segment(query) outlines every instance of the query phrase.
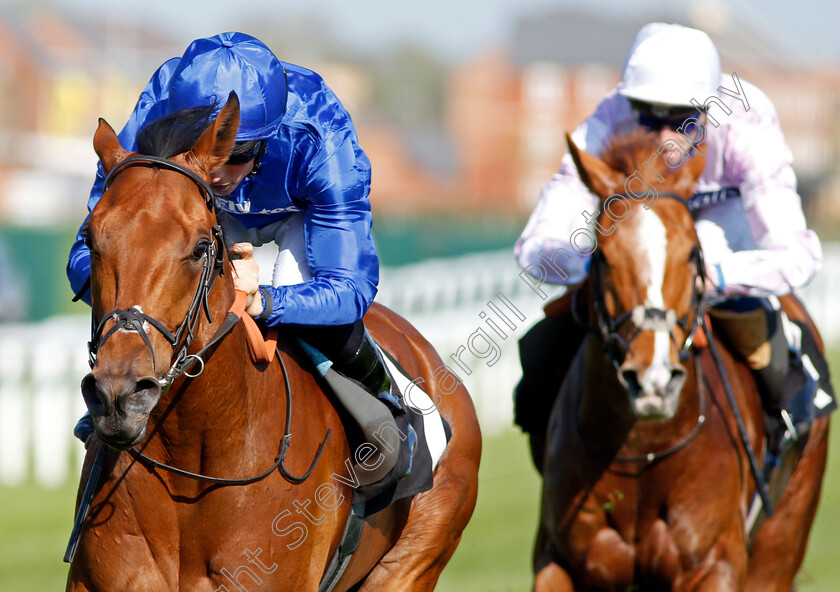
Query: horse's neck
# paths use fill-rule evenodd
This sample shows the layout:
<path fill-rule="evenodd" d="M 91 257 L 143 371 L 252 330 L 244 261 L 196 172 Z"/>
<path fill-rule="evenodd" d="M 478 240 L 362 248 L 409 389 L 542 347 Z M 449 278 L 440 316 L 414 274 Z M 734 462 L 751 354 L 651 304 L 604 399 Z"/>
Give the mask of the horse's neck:
<path fill-rule="evenodd" d="M 215 439 L 221 434 L 230 433 L 241 440 L 243 434 L 262 429 L 267 413 L 277 417 L 278 425 L 282 420 L 284 398 L 282 397 L 283 379 L 276 362 L 259 368 L 251 360 L 245 327 L 239 322 L 214 348 L 205 358 L 204 370 L 194 379 L 183 377 L 177 380 L 158 405 L 161 431 L 181 439 L 186 436 L 198 444 L 210 433 Z M 199 349 L 212 339 L 214 331 L 203 331 L 192 349 Z M 227 311 L 214 312 L 215 327 L 224 318 Z"/>
<path fill-rule="evenodd" d="M 686 363 L 687 376 L 676 413 L 672 419 L 665 421 L 647 421 L 637 419 L 632 409 L 628 394 L 618 380 L 616 371 L 604 354 L 602 346 L 598 340 L 589 338 L 583 370 L 582 391 L 578 414 L 578 428 L 581 436 L 591 444 L 595 443 L 600 450 L 614 453 L 623 448 L 622 455 L 641 455 L 667 447 L 684 438 L 697 419 L 698 410 L 697 378 L 694 353 Z"/>
<path fill-rule="evenodd" d="M 587 341 L 584 359 L 581 397 L 578 413 L 578 424 L 580 433 L 591 440 L 596 434 L 599 445 L 610 449 L 621 445 L 636 421 L 628 396 L 619 382 L 614 368 L 604 354 L 603 348 L 599 340 L 589 337 Z"/>

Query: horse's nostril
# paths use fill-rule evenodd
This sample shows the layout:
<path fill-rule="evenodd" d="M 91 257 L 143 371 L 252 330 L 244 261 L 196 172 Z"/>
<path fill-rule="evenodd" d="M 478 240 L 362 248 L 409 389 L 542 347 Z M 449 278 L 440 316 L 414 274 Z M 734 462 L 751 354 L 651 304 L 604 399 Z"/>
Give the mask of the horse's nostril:
<path fill-rule="evenodd" d="M 636 370 L 629 369 L 621 371 L 621 374 L 625 384 L 629 392 L 633 393 L 637 392 L 641 390 L 640 384 L 638 380 L 638 375 Z"/>
<path fill-rule="evenodd" d="M 666 388 L 666 393 L 674 395 L 680 392 L 685 384 L 687 373 L 683 368 L 678 367 L 671 369 L 669 382 Z"/>
<path fill-rule="evenodd" d="M 158 389 L 160 385 L 158 381 L 150 378 L 146 378 L 138 381 L 135 387 L 134 393 L 139 393 L 145 391 L 154 391 Z"/>
<path fill-rule="evenodd" d="M 107 412 L 108 404 L 107 398 L 105 397 L 92 373 L 88 373 L 83 379 L 81 383 L 81 391 L 86 404 L 90 410 L 102 413 Z"/>
<path fill-rule="evenodd" d="M 148 414 L 157 401 L 161 392 L 161 388 L 157 380 L 153 377 L 146 377 L 135 382 L 132 388 L 126 390 L 118 399 L 118 407 L 127 413 L 135 413 Z"/>

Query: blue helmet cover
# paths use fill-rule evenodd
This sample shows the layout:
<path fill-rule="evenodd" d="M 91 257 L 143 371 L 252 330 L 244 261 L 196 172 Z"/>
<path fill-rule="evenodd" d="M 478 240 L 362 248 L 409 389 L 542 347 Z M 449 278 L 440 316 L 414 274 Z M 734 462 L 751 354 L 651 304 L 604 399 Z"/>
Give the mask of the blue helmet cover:
<path fill-rule="evenodd" d="M 279 127 L 286 107 L 287 87 L 286 75 L 283 66 L 274 54 L 259 40 L 246 34 L 233 32 L 196 40 L 187 48 L 170 80 L 167 113 L 198 106 L 215 105 L 218 112 L 226 102 L 231 91 L 235 91 L 240 101 L 240 124 L 236 141 L 246 141 L 271 137 Z"/>

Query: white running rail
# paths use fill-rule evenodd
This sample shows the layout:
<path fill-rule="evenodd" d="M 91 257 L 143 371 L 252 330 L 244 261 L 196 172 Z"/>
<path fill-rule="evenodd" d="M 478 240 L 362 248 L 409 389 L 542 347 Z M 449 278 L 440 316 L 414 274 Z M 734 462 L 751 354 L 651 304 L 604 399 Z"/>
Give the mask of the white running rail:
<path fill-rule="evenodd" d="M 520 376 L 517 341 L 541 315 L 542 300 L 522 278 L 509 250 L 425 262 L 382 271 L 378 301 L 401 313 L 415 325 L 436 348 L 446 366 L 462 379 L 473 397 L 484 434 L 491 434 L 512 425 L 512 390 Z M 0 485 L 14 485 L 30 479 L 50 488 L 77 478 L 84 448 L 71 435 L 72 426 L 85 410 L 78 385 L 88 370 L 85 344 L 89 336 L 89 317 L 81 316 L 54 318 L 40 323 L 0 326 Z M 818 278 L 801 293 L 828 343 L 840 340 L 840 308 L 835 304 L 840 286 L 840 244 L 825 244 L 825 265 Z M 270 269 L 270 261 L 260 266 Z"/>

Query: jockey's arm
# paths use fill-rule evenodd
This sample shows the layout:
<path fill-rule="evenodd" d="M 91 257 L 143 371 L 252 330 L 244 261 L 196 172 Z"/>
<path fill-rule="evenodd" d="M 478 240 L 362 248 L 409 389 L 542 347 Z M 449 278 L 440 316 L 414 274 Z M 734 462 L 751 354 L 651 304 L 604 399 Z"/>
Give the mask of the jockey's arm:
<path fill-rule="evenodd" d="M 586 220 L 595 218 L 601 201 L 583 185 L 571 156 L 567 152 L 562 160 L 560 169 L 543 188 L 537 205 L 514 248 L 516 258 L 520 266 L 540 281 L 568 285 L 578 283 L 584 279 L 588 273 L 590 257 L 573 248 L 571 242 L 576 229 L 592 227 Z M 608 139 L 612 136 L 619 121 L 630 115 L 621 111 L 624 106 L 620 97 L 613 91 L 604 98 L 594 113 L 573 132 L 572 138 L 577 146 L 588 153 L 597 155 Z M 587 246 L 581 240 L 581 247 Z"/>
<path fill-rule="evenodd" d="M 165 106 L 165 89 L 172 74 L 181 58 L 173 58 L 164 63 L 154 74 L 141 94 L 136 106 L 119 136 L 121 146 L 127 150 L 136 150 L 136 139 L 138 131 L 142 128 L 146 121 L 152 121 L 163 114 Z M 89 216 L 89 213 L 80 228 L 75 241 L 71 248 L 66 271 L 74 294 L 78 294 L 88 280 L 90 273 L 90 253 L 84 242 L 82 232 Z M 88 211 L 92 212 L 101 197 L 105 178 L 101 164 L 99 162 L 95 179 L 89 196 Z M 91 305 L 90 291 L 86 290 L 81 296 L 83 301 Z"/>
<path fill-rule="evenodd" d="M 590 257 L 572 248 L 570 238 L 577 228 L 588 228 L 583 212 L 593 212 L 597 210 L 599 202 L 597 197 L 590 193 L 577 176 L 572 164 L 566 163 L 565 156 L 563 166 L 543 188 L 537 205 L 514 248 L 515 255 L 520 266 L 541 282 L 571 285 L 581 282 L 588 273 Z"/>
<path fill-rule="evenodd" d="M 740 181 L 742 204 L 755 244 L 755 249 L 735 252 L 724 256 L 719 263 L 722 274 L 723 293 L 727 296 L 744 295 L 761 297 L 773 295 L 780 296 L 807 285 L 822 267 L 822 253 L 819 237 L 807 227 L 796 185 L 796 179 L 792 166 L 792 156 L 786 144 L 772 103 L 763 95 L 755 94 L 751 101 L 753 107 L 746 117 L 733 123 L 728 132 L 724 158 L 726 178 Z"/>
<path fill-rule="evenodd" d="M 370 232 L 372 222 L 368 196 L 370 188 L 370 163 L 358 143 L 355 132 L 348 118 L 346 126 L 328 134 L 308 165 L 301 192 L 303 201 L 307 202 L 303 226 L 308 267 L 314 278 L 299 284 L 267 288 L 271 295 L 271 311 L 265 321 L 270 327 L 277 324 L 314 325 L 340 325 L 353 323 L 362 317 L 375 299 L 379 277 L 379 260 Z"/>

